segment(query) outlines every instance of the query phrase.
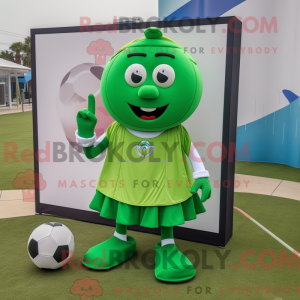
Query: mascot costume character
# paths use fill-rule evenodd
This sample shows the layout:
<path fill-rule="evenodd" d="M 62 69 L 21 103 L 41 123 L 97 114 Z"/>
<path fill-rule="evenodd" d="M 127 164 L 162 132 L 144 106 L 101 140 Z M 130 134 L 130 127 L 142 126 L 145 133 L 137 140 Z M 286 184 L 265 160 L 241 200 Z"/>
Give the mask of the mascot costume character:
<path fill-rule="evenodd" d="M 101 137 L 96 137 L 94 130 L 97 120 L 95 116 L 95 97 L 91 94 L 88 99 L 88 108 L 80 110 L 77 115 L 78 129 L 75 134 L 77 143 L 83 147 L 86 157 L 91 160 L 107 149 L 106 159 L 96 187 L 96 193 L 90 204 L 90 208 L 99 212 L 101 217 L 116 220 L 115 233 L 111 238 L 89 249 L 83 258 L 83 264 L 91 269 L 104 270 L 112 268 L 128 260 L 136 251 L 136 240 L 127 234 L 127 225 L 136 225 L 161 229 L 161 241 L 155 245 L 155 277 L 161 281 L 174 282 L 186 281 L 194 277 L 196 273 L 193 265 L 183 253 L 179 251 L 174 242 L 173 227 L 184 224 L 186 221 L 196 219 L 197 214 L 205 212 L 203 204 L 211 195 L 211 186 L 208 179 L 209 173 L 205 168 L 197 151 L 193 145 L 187 131 L 181 124 L 193 114 L 199 104 L 202 92 L 202 78 L 196 63 L 181 45 L 164 36 L 159 28 L 147 28 L 144 33 L 144 37 L 136 39 L 122 47 L 110 60 L 104 69 L 100 89 L 105 108 L 115 120 Z M 191 171 L 186 156 L 190 159 L 194 171 Z M 197 192 L 201 188 L 201 200 Z"/>

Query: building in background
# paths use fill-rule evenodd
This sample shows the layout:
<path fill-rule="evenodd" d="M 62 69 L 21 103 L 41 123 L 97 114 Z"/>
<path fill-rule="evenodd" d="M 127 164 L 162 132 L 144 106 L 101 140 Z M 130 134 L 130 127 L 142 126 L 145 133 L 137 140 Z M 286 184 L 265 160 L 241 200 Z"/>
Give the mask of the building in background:
<path fill-rule="evenodd" d="M 2 59 L 0 59 L 0 108 L 7 107 L 12 108 L 12 97 L 13 93 L 12 88 L 12 82 L 11 75 L 14 75 L 15 87 L 17 87 L 16 83 L 16 79 L 20 76 L 26 77 L 28 80 L 28 74 L 27 77 L 24 75 L 31 71 L 31 69 L 27 67 L 18 64 Z"/>

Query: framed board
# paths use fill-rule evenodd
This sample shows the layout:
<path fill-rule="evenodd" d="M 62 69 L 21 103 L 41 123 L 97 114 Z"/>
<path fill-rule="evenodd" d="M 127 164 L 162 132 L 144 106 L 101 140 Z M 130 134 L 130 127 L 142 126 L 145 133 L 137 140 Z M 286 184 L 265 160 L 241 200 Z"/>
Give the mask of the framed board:
<path fill-rule="evenodd" d="M 50 214 L 85 221 L 114 226 L 114 221 L 101 218 L 98 213 L 89 209 L 89 204 L 95 193 L 95 187 L 105 159 L 105 152 L 92 161 L 85 157 L 81 148 L 76 144 L 74 132 L 77 128 L 76 117 L 77 110 L 87 107 L 87 95 L 93 93 L 96 98 L 96 114 L 98 121 L 95 131 L 97 136 L 102 135 L 113 121 L 103 105 L 99 89 L 103 69 L 113 53 L 127 43 L 143 35 L 144 29 L 150 27 L 160 27 L 165 35 L 183 46 L 197 63 L 203 78 L 203 92 L 200 104 L 192 116 L 183 124 L 188 131 L 210 175 L 213 197 L 204 203 L 207 212 L 199 215 L 197 219 L 175 227 L 174 232 L 176 238 L 221 246 L 225 246 L 232 235 L 235 161 L 234 157 L 236 133 L 241 34 L 241 22 L 234 17 L 223 17 L 215 19 L 201 19 L 139 23 L 130 23 L 96 26 L 32 29 L 31 34 L 32 39 L 33 117 L 35 164 L 35 173 L 39 174 L 36 186 L 36 212 Z M 129 229 L 158 234 L 160 230 L 130 225 Z M 100 55 L 94 50 L 95 44 L 107 51 Z"/>

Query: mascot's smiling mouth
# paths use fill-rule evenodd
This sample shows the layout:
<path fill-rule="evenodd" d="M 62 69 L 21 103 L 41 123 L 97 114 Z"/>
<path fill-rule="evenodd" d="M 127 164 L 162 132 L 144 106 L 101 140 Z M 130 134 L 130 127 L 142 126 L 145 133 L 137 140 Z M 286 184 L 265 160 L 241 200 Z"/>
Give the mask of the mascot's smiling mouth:
<path fill-rule="evenodd" d="M 161 116 L 164 112 L 168 106 L 168 104 L 162 107 L 154 108 L 144 108 L 135 106 L 128 103 L 134 113 L 140 118 L 144 120 L 152 120 L 157 118 Z"/>

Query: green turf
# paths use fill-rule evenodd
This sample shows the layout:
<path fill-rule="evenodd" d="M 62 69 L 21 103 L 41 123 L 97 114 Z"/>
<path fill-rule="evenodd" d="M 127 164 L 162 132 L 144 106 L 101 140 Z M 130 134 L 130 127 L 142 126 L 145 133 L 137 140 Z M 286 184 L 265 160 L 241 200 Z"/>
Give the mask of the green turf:
<path fill-rule="evenodd" d="M 297 182 L 300 182 L 300 168 L 296 168 L 289 166 L 281 164 L 270 163 L 258 162 L 247 162 L 235 161 L 235 173 L 240 174 L 250 175 L 263 177 L 279 179 Z"/>
<path fill-rule="evenodd" d="M 237 300 L 244 299 L 259 300 L 300 299 L 292 287 L 300 287 L 299 276 L 299 270 L 295 269 L 295 262 L 290 270 L 284 263 L 283 269 L 279 269 L 279 262 L 273 269 L 267 270 L 261 267 L 258 262 L 258 254 L 264 250 L 272 250 L 278 258 L 281 250 L 285 250 L 290 258 L 291 253 L 276 240 L 239 212 L 234 209 L 234 228 L 233 236 L 224 250 L 217 247 L 180 240 L 176 240 L 176 244 L 181 251 L 190 251 L 189 257 L 196 266 L 197 274 L 195 278 L 189 282 L 178 284 L 168 284 L 157 281 L 154 276 L 153 267 L 153 252 L 155 243 L 159 240 L 159 236 L 128 231 L 137 241 L 137 254 L 126 263 L 117 268 L 106 271 L 99 271 L 83 270 L 78 267 L 78 259 L 82 257 L 88 248 L 112 236 L 115 228 L 100 225 L 48 216 L 35 216 L 4 219 L 0 220 L 1 233 L 0 238 L 1 252 L 1 295 L 6 299 L 41 299 L 48 300 L 80 299 L 79 295 L 72 295 L 70 289 L 74 282 L 87 276 L 98 281 L 103 290 L 102 296 L 93 299 L 206 299 L 213 300 L 224 299 Z M 75 237 L 75 255 L 74 263 L 77 269 L 68 268 L 64 270 L 47 271 L 39 269 L 32 263 L 26 251 L 27 239 L 34 228 L 47 221 L 60 221 L 70 228 Z M 242 209 L 295 249 L 300 249 L 299 231 L 300 223 L 298 214 L 300 207 L 300 202 L 281 198 L 246 194 L 235 194 L 235 206 Z M 255 264 L 257 268 L 251 271 L 242 266 L 240 259 L 243 252 L 250 249 L 256 250 L 257 254 L 247 256 L 246 261 L 249 265 Z M 291 291 L 287 296 L 282 292 L 278 295 L 274 294 L 272 289 L 277 286 L 281 288 L 290 287 Z M 220 261 L 216 254 L 228 254 L 224 267 L 220 267 Z M 200 263 L 195 262 L 193 252 L 200 256 Z M 264 259 L 265 264 L 272 263 L 268 254 Z M 115 294 L 115 287 L 122 288 L 122 294 Z M 202 294 L 196 294 L 195 290 L 198 286 L 202 288 Z M 251 287 L 252 294 L 246 294 L 246 287 Z M 271 294 L 265 294 L 265 287 L 270 287 Z M 158 287 L 156 293 L 161 288 L 161 294 L 154 293 L 154 287 Z M 220 294 L 220 287 L 224 287 L 225 295 Z M 205 294 L 206 287 L 210 288 L 211 294 Z M 255 287 L 261 287 L 260 294 L 256 292 Z M 148 286 L 150 294 L 143 292 Z M 138 286 L 142 294 L 136 294 Z M 237 270 L 233 269 L 234 264 L 238 266 Z M 179 292 L 173 295 L 174 289 Z M 169 287 L 167 295 L 165 287 Z M 238 293 L 239 286 L 242 294 Z M 134 263 L 138 268 L 133 268 Z M 130 294 L 129 286 L 133 294 Z M 191 290 L 188 295 L 189 286 Z"/>
<path fill-rule="evenodd" d="M 1 167 L 0 186 L 0 190 L 6 190 L 15 189 L 13 185 L 13 181 L 16 177 L 19 172 L 24 172 L 29 169 L 33 170 L 33 162 L 26 162 L 21 159 L 21 152 L 28 149 L 33 151 L 33 141 L 32 118 L 32 112 L 25 112 L 23 113 L 16 113 L 10 114 L 0 115 L 0 126 L 1 130 L 0 137 L 0 163 Z M 7 163 L 5 160 L 5 143 L 10 143 L 15 143 L 17 150 L 15 155 L 19 162 L 14 162 L 10 156 Z M 12 146 L 7 149 L 12 151 Z"/>
<path fill-rule="evenodd" d="M 300 236 L 298 230 L 292 227 L 300 228 L 300 220 L 299 216 L 300 206 L 300 202 L 296 200 L 292 200 L 278 197 L 254 194 L 242 193 L 235 193 L 235 206 L 241 209 L 289 245 L 293 248 L 300 251 Z M 291 235 L 290 232 L 294 232 Z"/>

